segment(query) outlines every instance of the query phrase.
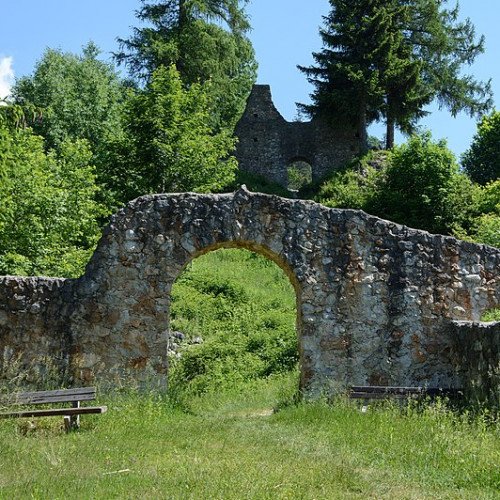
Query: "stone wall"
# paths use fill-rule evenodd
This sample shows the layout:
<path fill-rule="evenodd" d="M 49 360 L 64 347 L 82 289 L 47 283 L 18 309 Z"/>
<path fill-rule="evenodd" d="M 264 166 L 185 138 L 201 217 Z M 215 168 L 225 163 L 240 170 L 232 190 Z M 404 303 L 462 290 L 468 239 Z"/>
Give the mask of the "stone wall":
<path fill-rule="evenodd" d="M 40 379 L 45 380 L 50 377 L 66 377 L 71 347 L 71 341 L 68 330 L 64 329 L 64 321 L 68 314 L 68 305 L 72 303 L 71 281 L 62 279 L 38 277 L 38 278 L 7 277 L 0 277 L 0 378 L 8 379 L 15 378 L 27 378 L 34 382 Z"/>
<path fill-rule="evenodd" d="M 295 161 L 304 161 L 311 165 L 313 181 L 318 180 L 359 154 L 363 145 L 358 131 L 351 127 L 340 123 L 333 127 L 316 118 L 310 122 L 287 122 L 275 107 L 271 95 L 270 87 L 266 85 L 255 85 L 248 99 L 246 109 L 236 128 L 235 133 L 239 140 L 236 155 L 241 170 L 258 175 L 287 187 L 288 181 L 287 169 Z"/>
<path fill-rule="evenodd" d="M 455 343 L 456 361 L 456 370 L 461 374 L 461 378 L 464 382 L 464 388 L 470 400 L 481 402 L 489 402 L 500 406 L 500 322 L 485 323 L 461 321 L 453 321 L 451 327 L 451 334 Z"/>
<path fill-rule="evenodd" d="M 12 352 L 22 354 L 24 363 L 42 366 L 50 356 L 78 383 L 91 383 L 96 379 L 115 383 L 128 380 L 165 383 L 171 286 L 188 263 L 201 254 L 223 247 L 241 247 L 261 253 L 276 262 L 288 275 L 296 291 L 302 388 L 310 393 L 331 392 L 348 384 L 463 386 L 465 372 L 457 370 L 454 336 L 449 328 L 452 320 L 478 321 L 483 311 L 500 304 L 500 250 L 408 228 L 357 211 L 332 209 L 311 202 L 250 193 L 243 188 L 236 193 L 220 195 L 169 194 L 139 197 L 112 217 L 82 278 L 73 280 L 3 278 L 0 282 L 0 351 L 4 368 Z"/>

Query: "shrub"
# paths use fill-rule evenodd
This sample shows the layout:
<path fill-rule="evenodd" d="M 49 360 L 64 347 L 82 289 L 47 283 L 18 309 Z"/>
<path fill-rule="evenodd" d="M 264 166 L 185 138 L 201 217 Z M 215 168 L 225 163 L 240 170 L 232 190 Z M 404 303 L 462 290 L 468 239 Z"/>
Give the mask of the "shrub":
<path fill-rule="evenodd" d="M 500 111 L 495 111 L 491 115 L 483 117 L 479 124 L 477 132 L 473 139 L 470 149 L 463 155 L 462 160 L 463 167 L 472 180 L 480 184 L 484 185 L 491 181 L 494 181 L 500 178 Z"/>
<path fill-rule="evenodd" d="M 354 161 L 349 163 L 345 168 L 340 171 L 335 173 L 321 185 L 316 200 L 329 207 L 359 209 L 365 209 L 378 195 L 379 188 L 383 179 L 386 161 L 386 153 L 372 151 L 363 157 Z"/>
<path fill-rule="evenodd" d="M 389 162 L 383 179 L 376 196 L 367 202 L 365 207 L 368 212 L 413 227 L 439 233 L 450 234 L 456 224 L 461 224 L 467 217 L 474 200 L 472 185 L 465 175 L 460 173 L 455 157 L 444 141 L 433 142 L 430 133 L 412 136 L 407 143 L 394 148 L 389 157 Z"/>

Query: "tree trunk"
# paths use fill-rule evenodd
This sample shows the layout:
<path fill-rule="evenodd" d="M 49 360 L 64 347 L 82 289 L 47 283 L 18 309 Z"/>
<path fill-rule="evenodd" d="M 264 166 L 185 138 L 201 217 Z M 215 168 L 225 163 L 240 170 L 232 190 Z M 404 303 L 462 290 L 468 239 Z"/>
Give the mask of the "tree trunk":
<path fill-rule="evenodd" d="M 388 113 L 386 125 L 386 149 L 389 150 L 393 148 L 394 147 L 395 137 L 395 122 L 394 118 L 391 113 Z"/>
<path fill-rule="evenodd" d="M 360 154 L 365 154 L 368 150 L 368 137 L 367 128 L 366 107 L 365 100 L 361 100 L 359 110 L 359 115 L 358 132 L 360 140 Z"/>

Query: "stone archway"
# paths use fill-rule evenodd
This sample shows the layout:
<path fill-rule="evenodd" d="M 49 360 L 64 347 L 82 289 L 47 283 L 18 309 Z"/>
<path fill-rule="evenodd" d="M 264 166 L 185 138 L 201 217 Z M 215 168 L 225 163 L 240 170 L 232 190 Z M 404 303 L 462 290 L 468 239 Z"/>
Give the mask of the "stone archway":
<path fill-rule="evenodd" d="M 332 392 L 349 384 L 458 386 L 466 379 L 458 360 L 452 320 L 478 321 L 483 310 L 500 304 L 500 250 L 407 228 L 358 211 L 330 209 L 312 202 L 251 193 L 243 188 L 233 194 L 201 195 L 190 193 L 145 196 L 131 202 L 111 219 L 83 277 L 76 280 L 0 277 L 0 364 L 18 354 L 26 365 L 36 365 L 49 358 L 80 383 L 131 378 L 139 382 L 147 380 L 161 381 L 167 376 L 166 347 L 171 287 L 185 265 L 199 254 L 221 247 L 242 247 L 264 254 L 285 270 L 294 285 L 297 296 L 302 388 L 309 393 Z"/>
<path fill-rule="evenodd" d="M 228 248 L 224 246 L 202 254 L 190 261 L 174 284 L 171 291 L 169 360 L 173 360 L 177 373 L 174 377 L 202 391 L 221 382 L 221 374 L 226 373 L 231 384 L 234 380 L 275 377 L 298 384 L 300 371 L 299 340 L 301 336 L 297 330 L 300 320 L 298 316 L 297 299 L 298 291 L 283 268 L 261 252 L 256 252 L 243 248 Z M 187 356 L 186 363 L 181 359 L 185 352 Z M 168 372 L 172 379 L 172 363 Z"/>
<path fill-rule="evenodd" d="M 290 266 L 282 257 L 263 245 L 248 241 L 226 242 L 207 247 L 190 255 L 190 258 L 179 273 L 175 278 L 172 284 L 172 289 L 178 280 L 184 273 L 187 267 L 191 265 L 197 259 L 207 254 L 221 250 L 234 249 L 245 250 L 249 254 L 256 254 L 264 258 L 269 261 L 279 269 L 287 280 L 289 285 L 293 291 L 294 299 L 295 326 L 294 330 L 298 341 L 298 346 L 299 366 L 302 366 L 302 351 L 300 347 L 300 340 L 302 336 L 302 326 L 300 300 L 301 300 L 301 287 Z M 169 331 L 171 327 L 171 320 L 170 316 L 171 310 L 169 303 L 168 318 L 167 317 Z M 243 289 L 245 284 L 241 283 Z"/>

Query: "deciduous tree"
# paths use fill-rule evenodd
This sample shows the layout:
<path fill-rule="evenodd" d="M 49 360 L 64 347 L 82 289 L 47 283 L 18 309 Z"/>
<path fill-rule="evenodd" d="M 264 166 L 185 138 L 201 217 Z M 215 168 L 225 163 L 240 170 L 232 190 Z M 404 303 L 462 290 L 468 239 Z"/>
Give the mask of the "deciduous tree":
<path fill-rule="evenodd" d="M 55 148 L 66 139 L 86 139 L 94 152 L 98 152 L 103 146 L 108 135 L 114 133 L 119 125 L 120 107 L 124 97 L 124 86 L 112 65 L 98 59 L 99 50 L 91 41 L 84 47 L 82 56 L 48 48 L 38 62 L 32 75 L 18 79 L 12 91 L 16 103 L 23 105 L 29 103 L 42 110 L 42 117 L 34 120 L 30 123 L 35 133 L 44 136 L 47 150 Z"/>
<path fill-rule="evenodd" d="M 406 144 L 395 147 L 390 154 L 388 164 L 377 196 L 371 199 L 364 209 L 378 216 L 414 227 L 427 230 L 434 233 L 451 234 L 455 226 L 460 226 L 466 223 L 475 202 L 474 189 L 470 180 L 459 171 L 458 164 L 452 152 L 448 149 L 445 141 L 434 142 L 428 132 L 422 135 L 413 135 Z"/>
<path fill-rule="evenodd" d="M 214 134 L 210 125 L 209 99 L 210 83 L 192 85 L 187 89 L 183 86 L 178 72 L 173 65 L 168 68 L 160 67 L 155 70 L 145 89 L 139 91 L 129 99 L 124 110 L 124 136 L 115 146 L 116 156 L 115 165 L 121 165 L 124 173 L 123 179 L 122 202 L 144 193 L 188 191 L 206 192 L 218 190 L 233 180 L 237 162 L 230 154 L 234 147 L 234 140 L 226 130 Z M 119 185 L 121 179 L 117 178 L 114 184 Z M 117 170 L 119 176 L 120 166 Z"/>
<path fill-rule="evenodd" d="M 0 170 L 4 175 L 0 183 L 0 274 L 19 274 L 65 276 L 72 277 L 81 274 L 100 234 L 97 220 L 104 214 L 103 207 L 95 201 L 97 188 L 94 170 L 91 164 L 92 155 L 85 140 L 72 141 L 68 139 L 61 142 L 57 151 L 45 152 L 43 138 L 32 133 L 31 129 L 21 126 L 16 126 L 7 120 L 3 109 L 0 115 Z"/>
<path fill-rule="evenodd" d="M 48 48 L 35 68 L 33 74 L 19 79 L 13 89 L 14 101 L 23 107 L 36 109 L 40 112 L 28 114 L 27 123 L 37 135 L 43 136 L 46 151 L 57 150 L 68 141 L 85 139 L 92 153 L 92 164 L 95 165 L 98 182 L 108 190 L 113 191 L 109 176 L 109 142 L 121 134 L 120 127 L 121 108 L 126 94 L 126 87 L 112 65 L 98 59 L 99 49 L 91 42 L 84 47 L 82 56 Z M 117 202 L 110 198 L 105 191 L 101 191 L 102 196 L 111 207 Z"/>
<path fill-rule="evenodd" d="M 500 178 L 500 112 L 496 111 L 490 115 L 484 117 L 478 126 L 478 130 L 468 151 L 463 155 L 462 162 L 463 166 L 470 177 L 476 182 L 483 185 L 491 181 L 494 181 Z"/>

